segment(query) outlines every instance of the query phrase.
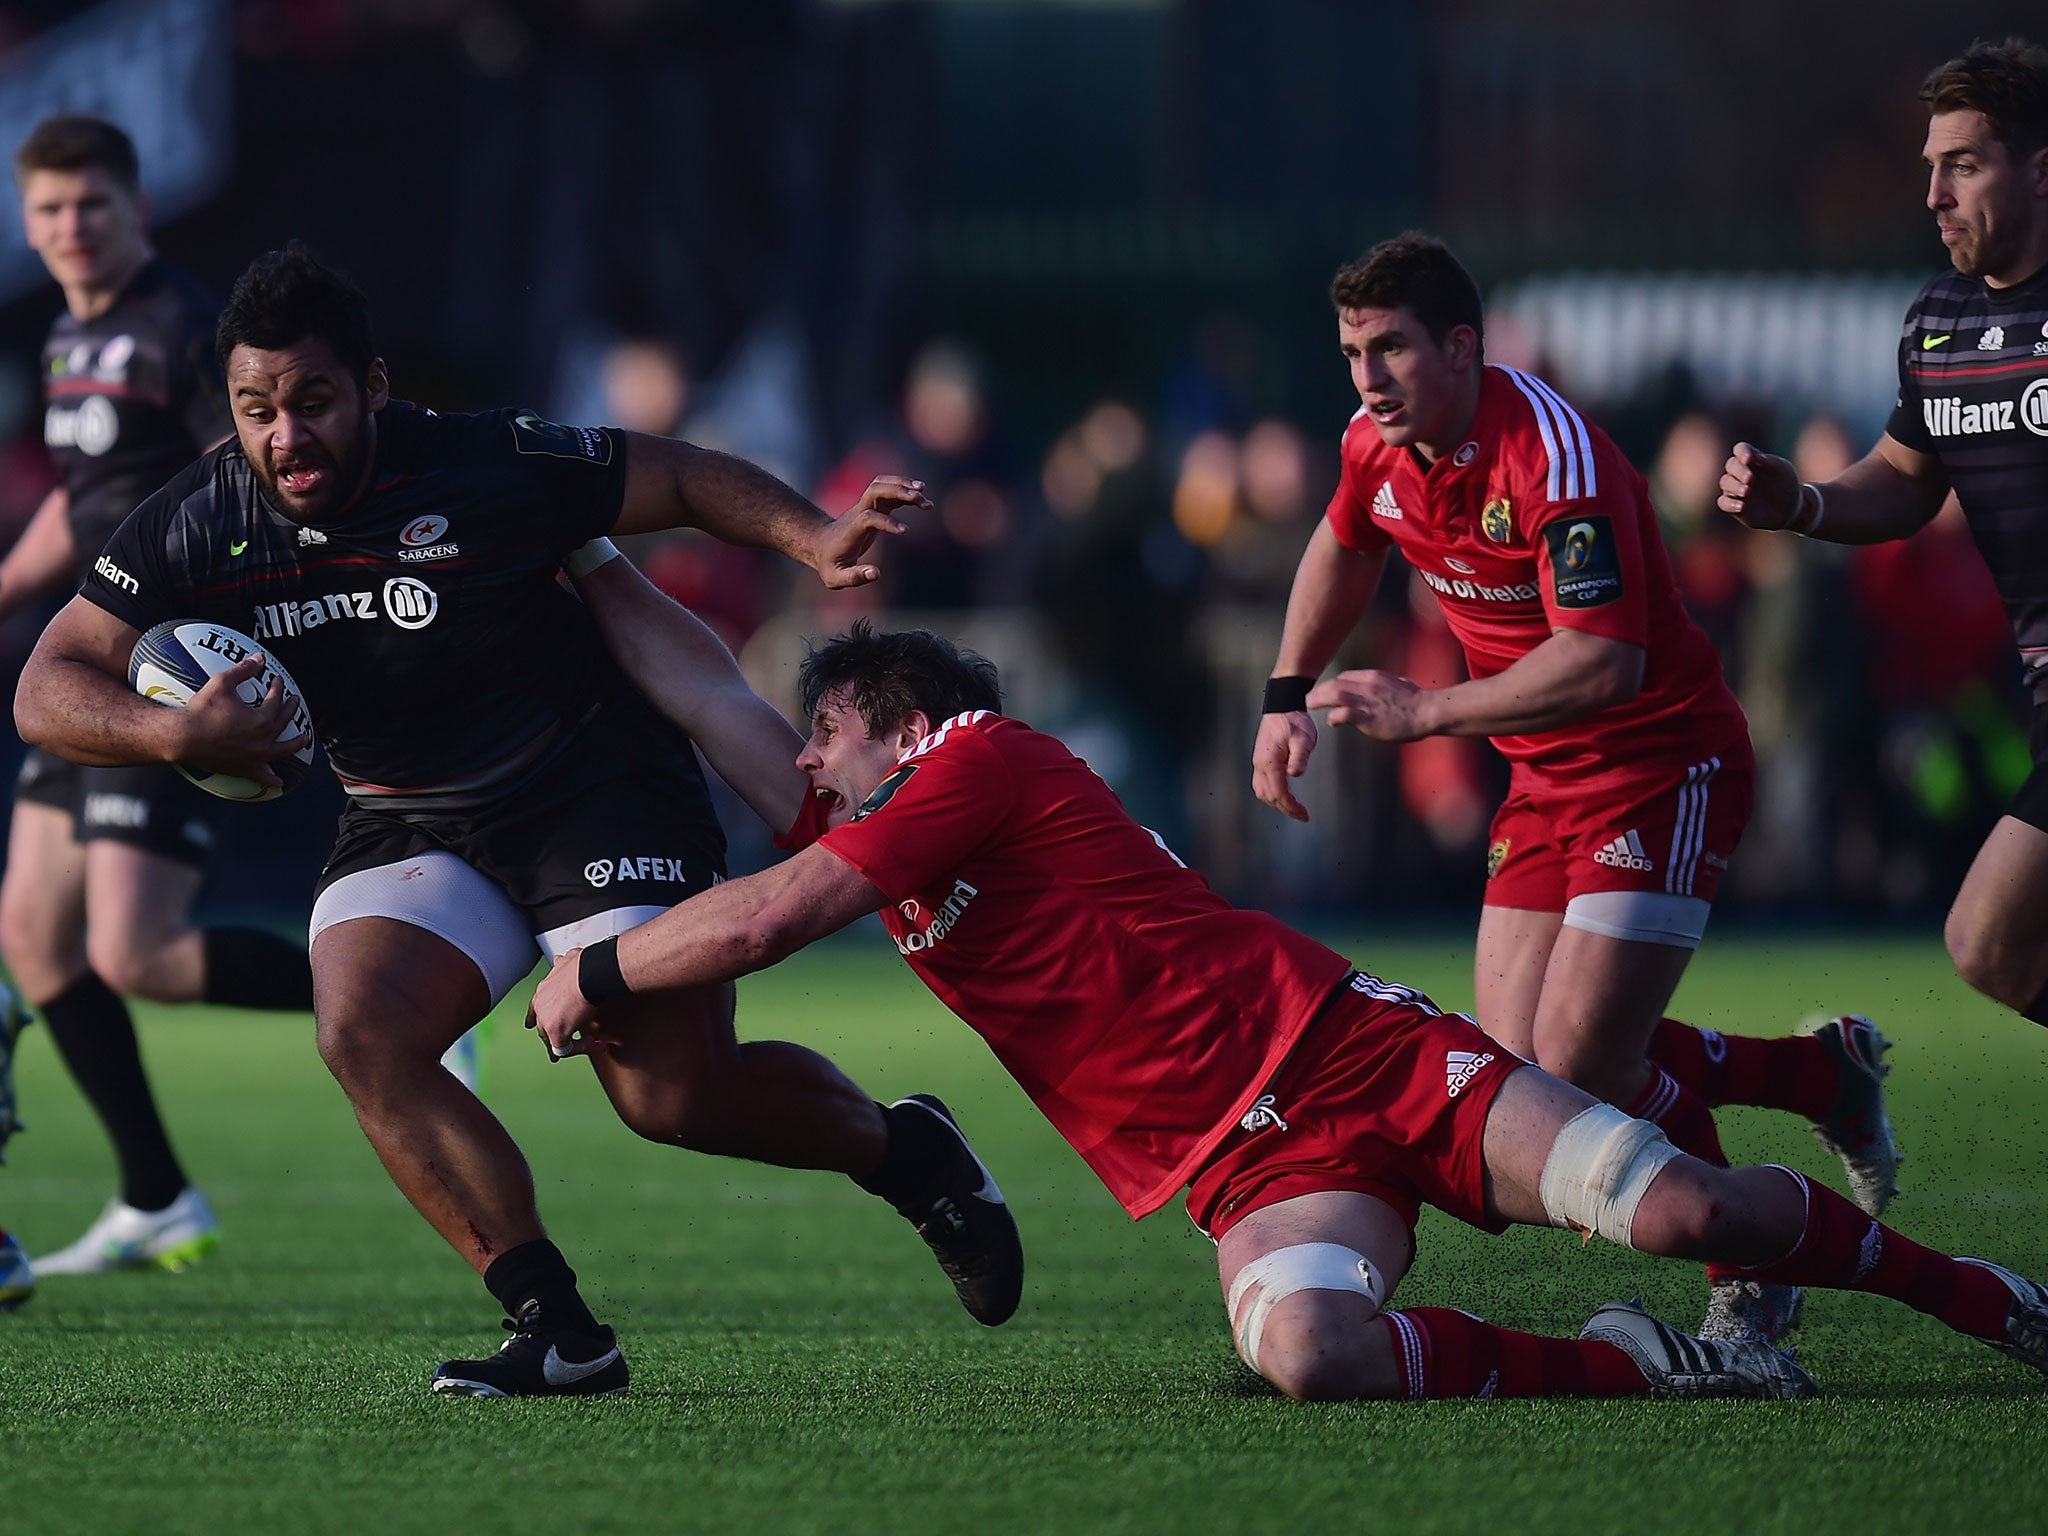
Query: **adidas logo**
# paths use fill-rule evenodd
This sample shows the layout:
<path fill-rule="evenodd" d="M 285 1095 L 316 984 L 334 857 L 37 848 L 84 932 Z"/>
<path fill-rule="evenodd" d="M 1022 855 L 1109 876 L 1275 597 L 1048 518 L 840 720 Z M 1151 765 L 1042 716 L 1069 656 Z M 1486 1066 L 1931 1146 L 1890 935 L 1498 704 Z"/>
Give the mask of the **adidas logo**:
<path fill-rule="evenodd" d="M 1594 853 L 1595 861 L 1616 868 L 1650 872 L 1655 868 L 1652 862 L 1647 856 L 1637 830 L 1632 829 Z"/>
<path fill-rule="evenodd" d="M 1371 510 L 1373 515 L 1393 520 L 1402 520 L 1404 513 L 1394 498 L 1390 482 L 1384 482 L 1374 496 Z"/>
<path fill-rule="evenodd" d="M 1493 1052 L 1476 1053 L 1453 1051 L 1447 1053 L 1445 1065 L 1448 1097 L 1455 1099 L 1481 1070 L 1496 1059 Z"/>

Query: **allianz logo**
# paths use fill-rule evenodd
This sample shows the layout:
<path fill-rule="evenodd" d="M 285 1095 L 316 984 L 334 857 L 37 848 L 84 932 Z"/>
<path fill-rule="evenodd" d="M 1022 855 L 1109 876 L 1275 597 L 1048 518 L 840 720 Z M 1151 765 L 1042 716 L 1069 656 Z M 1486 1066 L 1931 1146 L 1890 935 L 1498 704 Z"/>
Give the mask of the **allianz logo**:
<path fill-rule="evenodd" d="M 1923 399 L 1923 418 L 1929 434 L 1940 438 L 2008 432 L 2021 426 L 2034 435 L 2048 437 L 2048 378 L 2038 378 L 2030 382 L 2017 400 L 1966 402 L 1960 396 L 1936 396 Z"/>
<path fill-rule="evenodd" d="M 957 924 L 973 898 L 979 894 L 978 889 L 964 880 L 956 880 L 953 891 L 925 926 L 895 940 L 899 953 L 908 956 L 929 949 L 942 942 Z"/>
<path fill-rule="evenodd" d="M 382 611 L 377 607 L 378 594 L 368 591 L 328 594 L 322 597 L 257 605 L 253 632 L 258 639 L 297 636 L 333 621 L 387 619 L 398 628 L 417 631 L 432 623 L 438 612 L 438 595 L 423 582 L 408 576 L 387 580 L 382 587 Z"/>
<path fill-rule="evenodd" d="M 115 446 L 119 435 L 119 418 L 112 400 L 105 396 L 95 395 L 86 398 L 75 407 L 51 405 L 46 413 L 44 427 L 45 444 L 51 448 L 75 448 L 88 456 L 99 457 Z"/>

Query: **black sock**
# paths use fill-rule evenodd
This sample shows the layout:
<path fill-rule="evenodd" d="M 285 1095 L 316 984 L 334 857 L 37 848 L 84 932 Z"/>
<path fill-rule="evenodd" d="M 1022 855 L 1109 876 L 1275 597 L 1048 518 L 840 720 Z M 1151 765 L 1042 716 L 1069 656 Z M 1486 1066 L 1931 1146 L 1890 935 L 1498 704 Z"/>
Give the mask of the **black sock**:
<path fill-rule="evenodd" d="M 503 1253 L 487 1267 L 482 1279 L 508 1315 L 516 1320 L 536 1304 L 547 1325 L 596 1336 L 601 1328 L 576 1289 L 576 1277 L 557 1246 L 545 1238 L 523 1243 Z"/>
<path fill-rule="evenodd" d="M 265 1010 L 309 1011 L 314 1007 L 309 955 L 296 944 L 264 931 L 232 928 L 209 928 L 202 931 L 205 972 L 203 1000 L 210 1003 Z"/>
<path fill-rule="evenodd" d="M 926 1204 L 943 1184 L 958 1143 L 934 1113 L 920 1107 L 879 1105 L 887 1127 L 887 1141 L 882 1162 L 873 1174 L 853 1180 L 861 1189 L 885 1199 L 900 1210 Z"/>
<path fill-rule="evenodd" d="M 2023 1017 L 2038 1024 L 2048 1026 L 2048 987 L 2044 987 L 2031 1004 L 2022 1011 Z"/>
<path fill-rule="evenodd" d="M 114 1144 L 120 1166 L 123 1201 L 141 1210 L 154 1211 L 167 1207 L 186 1187 L 186 1177 L 170 1146 L 142 1066 L 132 1022 L 124 1002 L 90 970 L 73 985 L 38 1008 L 68 1068 L 100 1118 Z"/>

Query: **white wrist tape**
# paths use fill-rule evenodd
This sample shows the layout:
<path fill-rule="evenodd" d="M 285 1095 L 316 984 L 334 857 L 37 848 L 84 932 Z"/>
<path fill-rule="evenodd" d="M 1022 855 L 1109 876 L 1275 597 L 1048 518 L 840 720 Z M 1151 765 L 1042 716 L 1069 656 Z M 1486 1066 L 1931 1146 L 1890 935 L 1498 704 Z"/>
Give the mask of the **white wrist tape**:
<path fill-rule="evenodd" d="M 1817 534 L 1823 520 L 1825 509 L 1825 496 L 1819 485 L 1811 482 L 1805 482 L 1800 484 L 1798 502 L 1793 517 L 1787 525 L 1788 530 L 1802 536 L 1811 537 Z M 1814 496 L 1811 514 L 1806 512 L 1806 495 L 1809 491 Z"/>
<path fill-rule="evenodd" d="M 579 578 L 586 575 L 619 556 L 620 552 L 609 538 L 601 537 L 590 541 L 569 553 L 564 563 L 564 567 L 572 578 Z"/>
<path fill-rule="evenodd" d="M 1226 1302 L 1242 1357 L 1255 1371 L 1259 1370 L 1258 1352 L 1263 1330 L 1271 1310 L 1282 1299 L 1301 1290 L 1351 1291 L 1369 1297 L 1376 1312 L 1387 1298 L 1384 1280 L 1361 1254 L 1340 1244 L 1306 1243 L 1273 1250 L 1249 1262 L 1237 1273 Z M 1240 1306 L 1251 1287 L 1260 1286 L 1259 1293 L 1240 1314 Z"/>
<path fill-rule="evenodd" d="M 1632 1246 L 1632 1218 L 1654 1179 L 1671 1160 L 1681 1155 L 1655 1124 L 1630 1117 L 1613 1106 L 1601 1104 L 1586 1109 L 1560 1129 L 1548 1155 L 1540 1180 L 1539 1196 L 1552 1225 L 1596 1233 L 1623 1246 Z"/>

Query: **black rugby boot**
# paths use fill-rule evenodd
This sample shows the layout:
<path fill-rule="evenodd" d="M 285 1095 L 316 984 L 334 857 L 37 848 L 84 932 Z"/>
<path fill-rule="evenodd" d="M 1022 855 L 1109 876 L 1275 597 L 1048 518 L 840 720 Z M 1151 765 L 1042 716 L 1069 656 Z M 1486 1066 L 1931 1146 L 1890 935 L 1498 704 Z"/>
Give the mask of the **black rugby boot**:
<path fill-rule="evenodd" d="M 932 1250 L 968 1313 L 979 1323 L 993 1328 L 1011 1318 L 1020 1302 L 1025 1262 L 1016 1224 L 998 1186 L 965 1137 L 948 1108 L 935 1095 L 919 1093 L 890 1105 L 891 1116 L 913 1116 L 931 1132 L 926 1177 L 914 1195 L 891 1201 Z"/>
<path fill-rule="evenodd" d="M 436 1369 L 430 1387 L 436 1394 L 481 1397 L 561 1395 L 622 1395 L 628 1391 L 629 1371 L 611 1328 L 606 1326 L 595 1335 L 549 1327 L 535 1305 L 502 1325 L 512 1334 L 494 1355 L 484 1359 L 447 1361 Z"/>

